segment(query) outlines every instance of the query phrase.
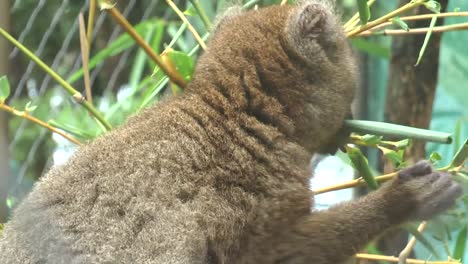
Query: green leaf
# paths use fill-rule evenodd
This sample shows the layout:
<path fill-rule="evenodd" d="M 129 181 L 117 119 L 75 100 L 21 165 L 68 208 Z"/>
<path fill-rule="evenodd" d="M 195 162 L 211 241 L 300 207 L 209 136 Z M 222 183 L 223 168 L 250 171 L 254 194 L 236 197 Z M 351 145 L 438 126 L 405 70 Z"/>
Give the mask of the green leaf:
<path fill-rule="evenodd" d="M 442 160 L 442 155 L 441 157 L 440 153 L 436 152 L 432 152 L 430 155 L 429 160 L 434 164 L 435 164 L 440 161 Z"/>
<path fill-rule="evenodd" d="M 392 146 L 398 149 L 404 149 L 411 145 L 411 142 L 413 142 L 409 139 L 402 139 L 404 140 L 396 141 L 397 142 L 391 141 L 382 141 L 382 144 L 384 144 Z"/>
<path fill-rule="evenodd" d="M 466 139 L 464 143 L 457 152 L 454 157 L 450 165 L 450 167 L 456 167 L 461 165 L 467 161 L 468 157 L 468 139 Z"/>
<path fill-rule="evenodd" d="M 10 85 L 8 80 L 6 76 L 1 76 L 0 79 L 0 103 L 2 103 L 9 97 L 10 93 Z"/>
<path fill-rule="evenodd" d="M 140 82 L 143 75 L 143 73 L 145 69 L 145 62 L 147 58 L 147 56 L 144 50 L 143 49 L 139 49 L 136 54 L 131 68 L 129 80 L 129 84 L 132 90 L 132 94 L 135 92 L 139 82 Z M 150 26 L 144 37 L 145 42 L 148 43 L 154 34 L 155 31 L 157 26 L 160 26 L 165 24 L 159 23 Z"/>
<path fill-rule="evenodd" d="M 397 26 L 406 31 L 409 31 L 410 29 L 408 25 L 402 20 L 401 21 L 400 17 L 395 17 L 390 20 L 392 23 L 393 24 Z"/>
<path fill-rule="evenodd" d="M 193 5 L 190 5 L 188 9 L 183 12 L 186 16 L 193 16 L 197 15 L 197 12 Z"/>
<path fill-rule="evenodd" d="M 404 156 L 404 150 L 399 150 L 397 151 L 393 150 L 380 146 L 377 147 L 383 152 L 384 156 L 390 160 L 394 166 L 398 168 L 402 166 L 404 163 L 403 154 Z"/>
<path fill-rule="evenodd" d="M 383 46 L 378 43 L 362 38 L 352 38 L 351 40 L 351 44 L 356 48 L 359 50 L 369 54 L 370 55 L 383 58 L 388 59 L 390 58 L 391 52 L 390 48 L 388 47 Z"/>
<path fill-rule="evenodd" d="M 154 51 L 158 54 L 161 52 L 160 49 L 161 45 L 162 47 L 163 40 L 165 36 L 166 30 L 166 23 L 163 21 L 158 21 L 156 24 L 156 30 L 152 37 L 152 39 L 150 41 L 150 45 Z M 151 66 L 152 69 L 155 65 L 155 64 L 152 59 L 148 59 L 148 61 L 152 63 Z"/>
<path fill-rule="evenodd" d="M 457 236 L 456 243 L 453 252 L 453 258 L 459 260 L 460 260 L 460 262 L 464 263 L 463 259 L 464 259 L 465 252 L 467 252 L 468 250 L 467 245 L 466 241 L 467 243 L 468 230 L 466 225 L 459 233 Z"/>
<path fill-rule="evenodd" d="M 33 112 L 37 107 L 37 105 L 35 105 L 30 101 L 26 104 L 25 109 L 25 111 L 31 113 L 29 112 Z"/>
<path fill-rule="evenodd" d="M 462 131 L 462 126 L 464 122 L 463 118 L 461 117 L 456 121 L 455 125 L 453 138 L 454 138 L 453 142 L 455 147 L 454 154 L 455 155 L 456 155 L 456 151 L 460 148 Z"/>
<path fill-rule="evenodd" d="M 88 66 L 90 71 L 109 57 L 114 56 L 126 50 L 134 45 L 135 41 L 126 33 L 124 33 L 105 48 L 101 50 L 89 60 L 89 64 Z M 139 24 L 134 27 L 140 36 L 146 35 L 145 33 L 153 28 L 155 24 L 161 21 L 152 19 L 143 22 Z M 67 80 L 68 83 L 72 83 L 80 79 L 83 75 L 83 70 L 82 68 L 72 74 Z"/>
<path fill-rule="evenodd" d="M 83 139 L 87 140 L 95 138 L 97 135 L 87 132 L 89 131 L 84 130 L 79 127 L 68 124 L 63 123 L 53 120 L 49 120 L 47 124 L 65 131 L 68 133 Z"/>
<path fill-rule="evenodd" d="M 374 190 L 376 190 L 379 186 L 373 175 L 369 166 L 368 161 L 366 158 L 358 148 L 352 147 L 346 147 L 347 153 L 349 157 L 352 162 L 353 167 L 360 173 L 360 175 L 364 180 L 367 184 L 369 189 Z"/>
<path fill-rule="evenodd" d="M 432 244 L 430 243 L 428 239 L 421 234 L 422 233 L 418 231 L 416 227 L 409 225 L 405 225 L 405 229 L 411 234 L 428 250 L 435 256 L 439 259 L 439 255 Z"/>
<path fill-rule="evenodd" d="M 369 21 L 371 15 L 369 6 L 367 4 L 367 0 L 357 0 L 357 3 L 360 20 L 361 24 L 364 25 Z"/>
<path fill-rule="evenodd" d="M 419 55 L 416 63 L 415 66 L 419 65 L 420 62 L 424 54 L 431 36 L 432 34 L 433 29 L 437 21 L 437 17 L 435 16 L 433 16 L 431 20 L 431 21 L 428 32 L 426 33 L 424 41 L 419 53 Z"/>
<path fill-rule="evenodd" d="M 140 104 L 138 109 L 140 110 L 148 105 L 154 98 L 158 96 L 160 92 L 164 89 L 169 81 L 169 79 L 166 75 L 166 77 L 163 77 L 158 83 L 147 90 L 143 96 L 143 99 L 141 104 Z"/>
<path fill-rule="evenodd" d="M 435 13 L 440 13 L 441 8 L 441 4 L 436 1 L 432 0 L 425 2 L 424 5 L 427 9 Z"/>
<path fill-rule="evenodd" d="M 365 251 L 366 252 L 370 254 L 379 255 L 383 255 L 383 253 L 372 243 L 370 243 L 366 246 Z M 383 261 L 373 261 L 373 263 L 380 264 L 387 264 L 387 262 Z"/>
<path fill-rule="evenodd" d="M 178 51 L 171 49 L 170 48 L 166 54 L 166 55 L 172 63 L 177 71 L 181 74 L 186 81 L 190 81 L 194 70 L 194 62 L 192 58 L 187 54 L 183 52 Z"/>
<path fill-rule="evenodd" d="M 372 145 L 376 145 L 380 143 L 383 137 L 374 135 L 367 134 L 365 135 L 360 137 L 360 140 L 367 144 Z"/>

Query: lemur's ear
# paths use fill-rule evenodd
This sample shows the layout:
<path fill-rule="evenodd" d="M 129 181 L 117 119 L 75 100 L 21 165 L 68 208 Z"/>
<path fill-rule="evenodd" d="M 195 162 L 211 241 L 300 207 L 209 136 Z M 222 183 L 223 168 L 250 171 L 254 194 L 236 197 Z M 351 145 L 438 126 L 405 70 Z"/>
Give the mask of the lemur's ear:
<path fill-rule="evenodd" d="M 311 2 L 303 5 L 299 7 L 296 14 L 297 18 L 298 33 L 304 38 L 318 38 L 322 32 L 324 32 L 327 25 L 327 20 L 329 16 L 327 13 L 328 11 L 326 10 L 324 5 L 315 2 Z"/>
<path fill-rule="evenodd" d="M 224 24 L 229 22 L 233 18 L 238 16 L 242 14 L 243 11 L 241 6 L 232 6 L 226 9 L 226 10 L 216 17 L 215 22 L 213 26 L 212 31 L 214 32 L 220 27 Z"/>

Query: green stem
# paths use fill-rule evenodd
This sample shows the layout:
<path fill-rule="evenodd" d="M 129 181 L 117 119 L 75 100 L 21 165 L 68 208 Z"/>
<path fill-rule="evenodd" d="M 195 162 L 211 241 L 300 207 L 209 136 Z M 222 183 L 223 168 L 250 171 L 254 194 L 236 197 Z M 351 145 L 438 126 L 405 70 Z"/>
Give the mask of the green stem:
<path fill-rule="evenodd" d="M 182 35 L 185 31 L 187 29 L 188 25 L 187 23 L 183 23 L 179 28 L 173 37 L 170 43 L 165 48 L 165 49 L 172 48 Z"/>
<path fill-rule="evenodd" d="M 189 51 L 188 55 L 191 56 L 192 56 L 200 49 L 200 45 L 198 44 L 190 51 Z M 206 33 L 202 38 L 205 42 L 208 39 L 209 35 L 209 33 Z"/>
<path fill-rule="evenodd" d="M 199 0 L 190 0 L 190 1 L 194 7 L 201 19 L 207 30 L 210 31 L 212 27 L 212 24 L 210 20 L 206 14 L 203 8 L 202 8 Z"/>
<path fill-rule="evenodd" d="M 82 95 L 54 71 L 36 56 L 28 49 L 20 43 L 7 32 L 2 28 L 0 28 L 0 34 L 18 48 L 33 61 L 48 74 L 58 82 L 71 96 L 76 96 L 77 94 Z M 112 129 L 112 127 L 104 117 L 98 111 L 95 107 L 86 101 L 82 103 L 85 108 L 108 130 Z"/>
<path fill-rule="evenodd" d="M 354 132 L 363 133 L 367 133 L 375 135 L 384 136 L 389 136 L 401 138 L 406 138 L 417 139 L 434 142 L 449 144 L 452 142 L 452 137 L 450 133 L 441 132 L 428 130 L 393 124 L 381 122 L 358 120 L 345 120 L 345 126 Z"/>
<path fill-rule="evenodd" d="M 468 158 L 468 139 L 467 139 L 457 152 L 454 157 L 450 165 L 450 167 L 454 167 L 463 165 L 467 160 Z"/>

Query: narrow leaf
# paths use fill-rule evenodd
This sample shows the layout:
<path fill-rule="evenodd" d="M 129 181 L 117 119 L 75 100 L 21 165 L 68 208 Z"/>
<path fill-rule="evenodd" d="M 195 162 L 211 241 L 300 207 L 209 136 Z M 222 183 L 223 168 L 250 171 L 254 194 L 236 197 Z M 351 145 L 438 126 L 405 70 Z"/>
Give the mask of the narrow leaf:
<path fill-rule="evenodd" d="M 435 13 L 440 13 L 441 8 L 441 4 L 439 2 L 432 0 L 425 2 L 424 5 L 427 9 Z"/>
<path fill-rule="evenodd" d="M 124 33 L 116 39 L 106 47 L 100 51 L 89 60 L 89 70 L 91 70 L 101 63 L 102 63 L 109 57 L 117 55 L 131 47 L 135 44 L 134 40 L 126 33 Z M 150 19 L 139 24 L 135 26 L 135 30 L 141 35 L 146 35 L 146 31 L 150 31 L 154 24 L 159 22 L 158 20 Z M 80 79 L 83 75 L 83 67 L 77 71 L 67 78 L 67 82 L 72 83 Z"/>
<path fill-rule="evenodd" d="M 457 152 L 454 157 L 450 165 L 450 167 L 456 167 L 461 165 L 466 162 L 466 161 L 468 158 L 468 139 L 467 139 Z"/>
<path fill-rule="evenodd" d="M 433 29 L 437 21 L 437 17 L 435 16 L 433 16 L 430 24 L 429 29 L 425 36 L 424 42 L 419 53 L 419 55 L 416 63 L 415 66 L 418 66 L 424 54 L 431 36 L 432 34 Z"/>
<path fill-rule="evenodd" d="M 463 263 L 464 256 L 465 254 L 468 250 L 466 243 L 467 242 L 468 230 L 466 225 L 459 233 L 457 236 L 456 242 L 453 253 L 453 258 L 459 260 Z"/>
<path fill-rule="evenodd" d="M 360 137 L 360 141 L 361 140 L 367 144 L 372 145 L 376 145 L 380 143 L 382 139 L 382 137 L 381 136 L 377 136 L 368 134 L 365 135 Z"/>
<path fill-rule="evenodd" d="M 399 168 L 404 162 L 403 157 L 404 151 L 396 151 L 380 146 L 377 147 L 383 152 L 384 156 L 390 160 L 395 167 Z"/>
<path fill-rule="evenodd" d="M 195 16 L 197 13 L 194 7 L 192 6 L 194 5 L 190 5 L 188 9 L 183 12 L 186 16 Z"/>
<path fill-rule="evenodd" d="M 389 145 L 394 147 L 398 149 L 402 149 L 406 148 L 411 145 L 411 142 L 413 142 L 409 139 L 403 139 L 405 140 L 395 141 L 397 142 L 391 141 L 382 141 L 382 144 Z"/>
<path fill-rule="evenodd" d="M 422 233 L 417 230 L 418 229 L 413 226 L 408 225 L 404 227 L 406 228 L 405 229 L 416 238 L 416 240 L 420 242 L 423 246 L 435 256 L 439 259 L 439 255 L 432 244 L 429 241 L 426 237 L 424 237 Z"/>
<path fill-rule="evenodd" d="M 401 17 L 395 17 L 390 20 L 392 23 L 393 24 L 397 26 L 406 31 L 409 31 L 410 29 L 406 22 L 404 22 L 404 21 L 399 18 Z"/>
<path fill-rule="evenodd" d="M 88 140 L 92 139 L 96 137 L 96 135 L 88 132 L 88 131 L 82 129 L 82 128 L 68 124 L 63 123 L 53 120 L 49 120 L 47 123 L 52 126 L 60 129 L 66 132 L 82 139 Z"/>
<path fill-rule="evenodd" d="M 369 20 L 371 15 L 369 6 L 367 4 L 367 0 L 357 0 L 357 3 L 358 9 L 361 25 L 366 25 Z"/>
<path fill-rule="evenodd" d="M 346 149 L 349 157 L 352 162 L 353 167 L 360 173 L 360 175 L 364 180 L 367 184 L 369 189 L 374 190 L 376 190 L 379 186 L 372 173 L 367 160 L 366 158 L 358 148 L 352 147 L 347 147 Z"/>
<path fill-rule="evenodd" d="M 6 76 L 1 76 L 0 79 L 0 103 L 2 103 L 7 99 L 10 94 L 10 85 L 8 80 Z"/>
<path fill-rule="evenodd" d="M 143 97 L 143 99 L 138 109 L 140 110 L 148 105 L 154 98 L 158 96 L 161 91 L 165 88 L 169 81 L 169 78 L 165 76 L 155 85 L 148 89 L 145 93 Z"/>

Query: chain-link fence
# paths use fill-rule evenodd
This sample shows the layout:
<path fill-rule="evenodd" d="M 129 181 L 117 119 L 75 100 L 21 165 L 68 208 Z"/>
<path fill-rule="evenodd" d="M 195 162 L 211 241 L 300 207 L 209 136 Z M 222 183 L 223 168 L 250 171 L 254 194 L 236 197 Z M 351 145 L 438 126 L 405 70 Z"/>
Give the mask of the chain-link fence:
<path fill-rule="evenodd" d="M 16 0 L 11 2 L 10 16 L 11 26 L 8 30 L 18 41 L 24 44 L 55 71 L 66 79 L 82 67 L 79 39 L 78 16 L 80 12 L 87 14 L 89 1 L 53 0 L 41 0 L 37 1 L 27 0 Z M 12 116 L 9 120 L 9 144 L 8 151 L 11 157 L 11 175 L 9 181 L 9 203 L 14 203 L 14 199 L 23 197 L 35 181 L 53 164 L 53 160 L 67 152 L 56 152 L 56 142 L 47 129 L 38 126 L 24 119 Z M 61 109 L 54 107 L 55 100 L 65 100 L 59 97 L 51 99 L 51 90 L 56 94 L 61 92 L 54 80 L 16 48 L 12 48 L 7 60 L 10 70 L 8 75 L 12 91 L 7 103 L 20 106 L 30 101 L 37 105 L 47 104 L 48 113 L 36 114 L 46 117 L 45 121 L 53 119 Z M 91 87 L 98 87 L 94 90 L 101 95 L 114 92 L 128 81 L 126 77 L 129 70 L 129 65 L 136 50 L 133 46 L 99 64 L 90 71 Z M 165 1 L 152 1 L 130 0 L 118 2 L 118 7 L 122 13 L 134 25 L 153 17 L 168 19 L 173 15 L 170 9 L 165 5 Z M 124 33 L 121 28 L 104 12 L 98 12 L 94 23 L 92 53 L 109 45 Z M 76 81 L 74 86 L 84 93 L 82 81 Z"/>

